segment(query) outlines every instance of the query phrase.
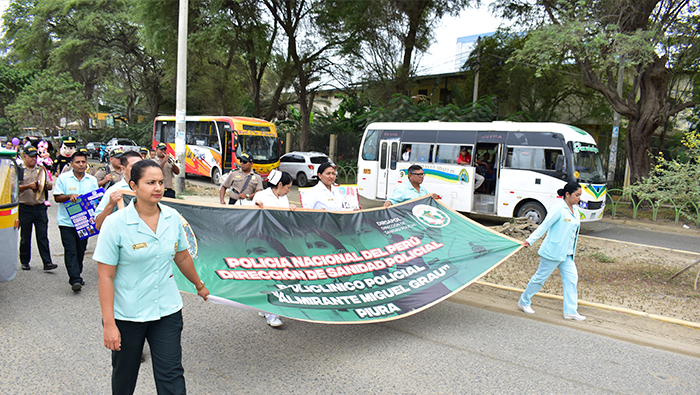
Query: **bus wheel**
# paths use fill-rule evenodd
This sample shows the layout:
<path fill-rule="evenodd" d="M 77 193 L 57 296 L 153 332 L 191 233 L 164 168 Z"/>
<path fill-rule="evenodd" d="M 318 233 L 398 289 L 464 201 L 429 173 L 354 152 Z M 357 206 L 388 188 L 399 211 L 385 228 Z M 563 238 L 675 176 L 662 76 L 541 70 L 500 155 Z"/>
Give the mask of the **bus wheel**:
<path fill-rule="evenodd" d="M 525 217 L 530 219 L 537 224 L 541 224 L 544 219 L 546 215 L 546 211 L 542 205 L 536 202 L 530 202 L 523 205 L 518 211 L 517 216 L 520 217 Z"/>
<path fill-rule="evenodd" d="M 219 169 L 218 168 L 214 168 L 212 171 L 211 180 L 215 185 L 220 185 L 221 181 L 221 174 Z"/>
<path fill-rule="evenodd" d="M 297 176 L 297 183 L 299 187 L 306 187 L 308 184 L 308 180 L 306 174 L 302 172 L 300 172 Z"/>

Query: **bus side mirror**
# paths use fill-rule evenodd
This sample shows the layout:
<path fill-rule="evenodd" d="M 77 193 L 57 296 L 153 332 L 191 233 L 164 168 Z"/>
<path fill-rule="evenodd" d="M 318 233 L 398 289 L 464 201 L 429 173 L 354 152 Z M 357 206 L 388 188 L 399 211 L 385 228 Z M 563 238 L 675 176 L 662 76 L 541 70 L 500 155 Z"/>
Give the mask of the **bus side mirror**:
<path fill-rule="evenodd" d="M 564 171 L 564 167 L 565 159 L 564 155 L 558 155 L 556 159 L 555 167 L 555 171 L 559 172 L 563 172 Z"/>

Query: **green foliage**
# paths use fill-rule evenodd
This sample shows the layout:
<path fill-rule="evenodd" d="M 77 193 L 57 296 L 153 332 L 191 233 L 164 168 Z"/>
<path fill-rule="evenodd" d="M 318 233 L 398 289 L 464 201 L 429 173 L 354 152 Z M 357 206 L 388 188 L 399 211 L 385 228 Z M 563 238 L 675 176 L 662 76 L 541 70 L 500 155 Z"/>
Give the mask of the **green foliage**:
<path fill-rule="evenodd" d="M 419 99 L 415 100 L 407 96 L 399 94 L 394 94 L 389 102 L 387 107 L 379 107 L 366 114 L 365 119 L 367 124 L 374 122 L 426 122 L 430 121 L 453 122 L 488 122 L 496 119 L 495 106 L 490 98 L 483 98 L 472 104 L 461 108 L 453 104 L 442 106 L 431 104 L 427 99 L 423 100 Z"/>
<path fill-rule="evenodd" d="M 60 119 L 65 117 L 70 120 L 86 118 L 92 110 L 91 104 L 83 98 L 81 85 L 73 81 L 67 73 L 56 74 L 51 71 L 44 71 L 37 76 L 17 97 L 14 103 L 6 107 L 6 111 L 13 121 L 20 126 L 35 127 L 46 129 L 53 129 L 60 123 Z"/>
<path fill-rule="evenodd" d="M 660 154 L 657 158 L 657 164 L 649 173 L 647 177 L 630 186 L 629 191 L 634 194 L 642 201 L 648 200 L 656 207 L 661 203 L 673 204 L 680 215 L 700 226 L 700 182 L 700 165 L 700 131 L 696 125 L 694 129 L 687 132 L 682 142 L 686 149 L 687 160 L 683 161 L 678 158 L 667 160 Z"/>

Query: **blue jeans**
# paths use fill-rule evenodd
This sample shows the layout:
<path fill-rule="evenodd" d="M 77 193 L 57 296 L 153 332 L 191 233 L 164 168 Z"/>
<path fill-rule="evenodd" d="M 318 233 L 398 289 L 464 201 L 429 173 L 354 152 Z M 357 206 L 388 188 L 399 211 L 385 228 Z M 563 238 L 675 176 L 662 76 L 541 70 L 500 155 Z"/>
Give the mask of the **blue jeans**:
<path fill-rule="evenodd" d="M 576 265 L 573 260 L 573 256 L 569 255 L 564 261 L 552 261 L 541 257 L 540 263 L 538 269 L 529 282 L 519 301 L 523 306 L 530 306 L 532 297 L 541 289 L 544 283 L 550 276 L 555 269 L 559 269 L 563 286 L 563 314 L 568 315 L 572 315 L 577 314 L 577 285 L 578 277 Z"/>

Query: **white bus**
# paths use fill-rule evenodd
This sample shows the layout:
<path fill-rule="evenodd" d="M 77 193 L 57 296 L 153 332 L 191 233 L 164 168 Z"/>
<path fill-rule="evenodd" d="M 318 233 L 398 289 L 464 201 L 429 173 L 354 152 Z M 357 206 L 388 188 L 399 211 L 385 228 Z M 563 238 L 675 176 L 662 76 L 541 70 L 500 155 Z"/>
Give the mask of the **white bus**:
<path fill-rule="evenodd" d="M 428 191 L 440 195 L 443 203 L 459 211 L 508 217 L 528 217 L 539 224 L 546 215 L 546 208 L 556 202 L 556 191 L 570 180 L 575 180 L 583 187 L 580 205 L 582 221 L 593 221 L 602 218 L 606 193 L 606 176 L 595 141 L 591 135 L 577 127 L 555 123 L 522 123 L 498 121 L 489 123 L 430 122 L 426 123 L 373 123 L 366 127 L 358 160 L 358 189 L 361 196 L 370 199 L 386 199 L 398 185 L 408 182 L 406 174 L 408 166 L 417 164 L 423 167 L 425 175 L 423 184 Z M 456 161 L 464 147 L 472 160 L 470 165 L 459 165 Z M 475 192 L 475 176 L 477 172 L 486 179 Z"/>

